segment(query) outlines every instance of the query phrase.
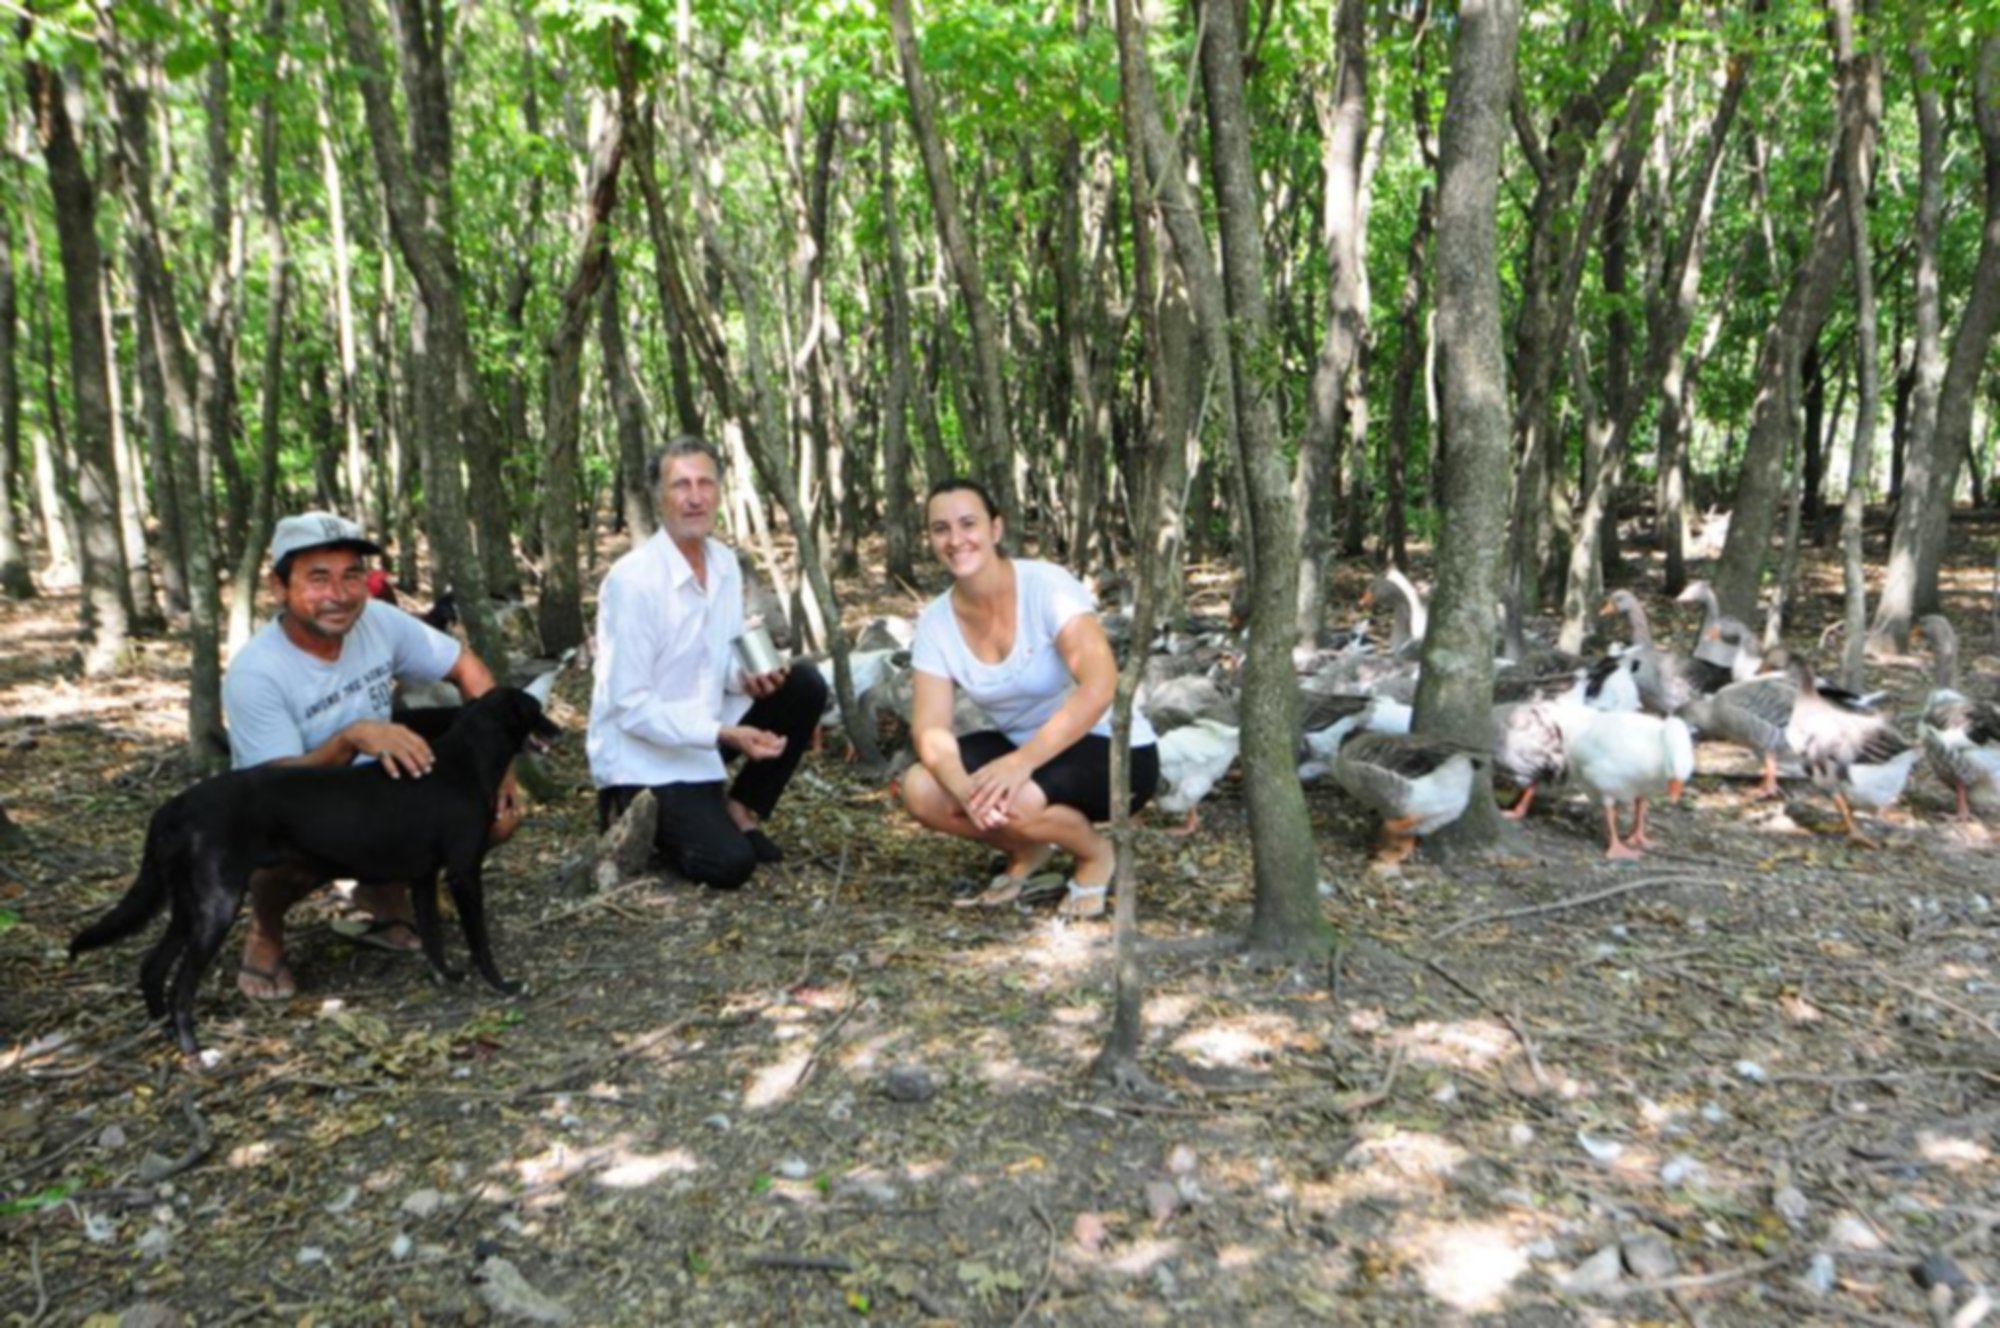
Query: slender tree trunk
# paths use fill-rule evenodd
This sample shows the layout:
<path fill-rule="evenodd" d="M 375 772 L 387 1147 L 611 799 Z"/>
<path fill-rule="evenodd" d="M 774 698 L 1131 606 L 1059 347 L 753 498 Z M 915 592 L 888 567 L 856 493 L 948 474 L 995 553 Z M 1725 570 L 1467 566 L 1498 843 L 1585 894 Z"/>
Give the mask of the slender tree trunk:
<path fill-rule="evenodd" d="M 386 532 L 387 514 L 379 509 L 370 482 L 368 449 L 363 435 L 357 335 L 353 300 L 351 248 L 347 228 L 344 180 L 339 151 L 328 109 L 329 95 L 322 85 L 315 109 L 333 264 L 333 328 L 338 358 L 338 391 L 335 396 L 336 413 L 342 437 L 345 486 L 354 507 L 353 518 L 378 537 Z"/>
<path fill-rule="evenodd" d="M 1349 408 L 1355 397 L 1349 379 L 1359 373 L 1360 353 L 1367 320 L 1361 250 L 1366 221 L 1362 211 L 1362 162 L 1368 118 L 1366 22 L 1368 7 L 1362 0 L 1341 0 L 1335 31 L 1337 70 L 1318 113 L 1324 140 L 1321 163 L 1325 174 L 1322 237 L 1328 260 L 1329 319 L 1311 382 L 1306 425 L 1293 480 L 1292 503 L 1297 519 L 1300 562 L 1295 632 L 1301 646 L 1315 646 L 1325 613 L 1325 586 L 1332 547 L 1334 521 L 1332 471 L 1347 430 Z M 1356 473 L 1349 488 L 1359 487 Z"/>
<path fill-rule="evenodd" d="M 979 461 L 1003 510 L 1020 522 L 1027 514 L 1018 512 L 1013 479 L 1013 452 L 997 325 L 986 291 L 984 274 L 963 220 L 961 206 L 937 123 L 933 99 L 923 72 L 908 0 L 889 0 L 889 15 L 909 99 L 912 128 L 924 165 L 939 233 L 966 310 L 976 371 L 972 380 L 980 414 L 967 439 L 978 441 Z"/>
<path fill-rule="evenodd" d="M 16 599 L 30 598 L 36 593 L 29 572 L 20 522 L 22 480 L 19 303 L 14 263 L 14 205 L 0 206 L 0 593 Z"/>
<path fill-rule="evenodd" d="M 1252 537 L 1250 638 L 1244 672 L 1241 744 L 1255 864 L 1255 906 L 1248 941 L 1255 950 L 1304 954 L 1323 949 L 1332 937 L 1319 903 L 1317 863 L 1307 806 L 1296 773 L 1298 714 L 1291 655 L 1297 609 L 1298 539 L 1276 417 L 1277 356 L 1266 300 L 1257 188 L 1250 147 L 1250 119 L 1245 97 L 1243 54 L 1234 0 L 1204 0 L 1200 12 L 1206 35 L 1200 57 L 1233 362 L 1237 420 L 1236 449 L 1250 502 L 1245 515 Z"/>
<path fill-rule="evenodd" d="M 584 641 L 578 543 L 579 489 L 578 454 L 582 389 L 581 361 L 594 296 L 605 277 L 610 255 L 610 229 L 624 149 L 623 115 L 614 103 L 596 107 L 600 123 L 591 148 L 591 163 L 582 220 L 582 241 L 574 272 L 561 298 L 561 318 L 549 344 L 547 435 L 541 503 L 544 578 L 537 612 L 543 651 L 558 654 Z"/>
<path fill-rule="evenodd" d="M 170 493 L 178 506 L 177 521 L 185 558 L 189 605 L 190 688 L 188 745 L 191 755 L 202 766 L 218 764 L 227 751 L 220 692 L 220 598 L 209 495 L 199 472 L 201 421 L 196 358 L 180 321 L 174 278 L 154 201 L 151 102 L 145 88 L 155 82 L 142 71 L 128 71 L 140 81 L 128 81 L 127 49 L 106 24 L 101 50 L 107 88 L 113 102 L 121 166 L 127 178 L 125 201 L 139 291 L 141 363 L 156 381 L 146 389 L 149 402 L 159 400 L 157 426 L 169 434 Z M 272 0 L 271 31 L 275 35 L 281 16 L 278 0 Z"/>
<path fill-rule="evenodd" d="M 24 250 L 35 294 L 34 309 L 34 337 L 40 374 L 44 424 L 30 433 L 35 483 L 35 505 L 47 559 L 42 572 L 42 583 L 50 589 L 65 591 L 81 585 L 81 535 L 75 495 L 69 476 L 74 470 L 67 441 L 55 359 L 48 276 L 35 227 L 26 228 Z"/>
<path fill-rule="evenodd" d="M 884 339 L 889 361 L 882 402 L 883 523 L 886 547 L 886 569 L 892 581 L 915 583 L 913 527 L 919 515 L 910 486 L 911 456 L 908 421 L 913 379 L 911 316 L 896 188 L 893 150 L 894 124 L 888 115 L 877 116 L 878 182 L 885 247 Z"/>
<path fill-rule="evenodd" d="M 1880 402 L 1876 303 L 1867 211 L 1873 145 L 1882 110 L 1881 67 L 1877 55 L 1856 53 L 1853 0 L 1830 0 L 1841 86 L 1842 118 L 1847 125 L 1841 156 L 1841 170 L 1844 175 L 1855 292 L 1857 412 L 1842 519 L 1846 638 L 1843 656 L 1843 684 L 1851 691 L 1862 692 L 1867 638 L 1867 590 L 1863 551 L 1865 506 L 1873 469 L 1873 439 Z M 1868 5 L 1869 17 L 1876 16 L 1876 5 Z"/>
<path fill-rule="evenodd" d="M 242 225 L 235 208 L 236 138 L 231 115 L 231 5 L 217 2 L 209 7 L 209 37 L 216 54 L 209 64 L 204 93 L 210 263 L 199 322 L 196 361 L 198 475 L 201 483 L 210 486 L 218 469 L 223 479 L 222 543 L 210 545 L 222 562 L 240 562 L 245 543 L 256 544 L 257 534 L 248 527 L 253 498 L 236 451 L 239 406 L 237 364 L 239 327 L 238 296 L 243 263 Z M 247 590 L 238 582 L 234 595 L 255 594 L 254 582 Z"/>
<path fill-rule="evenodd" d="M 338 0 L 350 58 L 358 71 L 364 110 L 392 232 L 420 291 L 422 317 L 412 316 L 420 445 L 423 449 L 427 524 L 437 580 L 455 585 L 471 643 L 484 659 L 504 663 L 504 647 L 489 611 L 486 569 L 475 552 L 459 466 L 464 459 L 476 475 L 494 470 L 497 460 L 484 434 L 488 426 L 478 392 L 458 282 L 451 207 L 450 127 L 441 48 L 441 14 L 426 16 L 419 0 L 397 0 L 398 31 L 409 81 L 413 153 L 405 149 L 396 124 L 389 83 L 368 0 Z M 481 532 L 491 539 L 506 539 L 503 512 L 501 525 Z"/>
<path fill-rule="evenodd" d="M 1978 256 L 1938 391 L 1937 413 L 1929 464 L 1929 485 L 1919 513 L 1912 515 L 1906 535 L 1900 513 L 1880 619 L 1929 612 L 1938 608 L 1939 571 L 1946 547 L 1950 514 L 1961 463 L 1971 452 L 1973 414 L 1991 340 L 2000 326 L 2000 34 L 1987 37 L 1980 48 L 1975 79 L 1973 116 L 1981 143 L 1983 167 L 1983 222 Z M 1906 593 L 1897 588 L 1898 579 L 1911 575 L 1899 566 L 1899 560 L 1914 563 L 1913 585 Z M 1890 602 L 1890 589 L 1897 589 L 1895 603 Z"/>
<path fill-rule="evenodd" d="M 1392 566 L 1408 568 L 1408 479 L 1418 380 L 1424 369 L 1428 337 L 1426 329 L 1430 274 L 1430 244 L 1435 223 L 1436 199 L 1433 183 L 1437 157 L 1429 120 L 1430 88 L 1425 63 L 1430 11 L 1428 0 L 1420 0 L 1409 20 L 1416 34 L 1412 44 L 1412 77 L 1409 114 L 1420 157 L 1432 174 L 1421 183 L 1405 263 L 1404 285 L 1399 299 L 1397 321 L 1399 347 L 1390 390 L 1390 411 L 1386 444 L 1384 510 L 1381 561 Z"/>
<path fill-rule="evenodd" d="M 600 345 L 617 433 L 620 480 L 619 503 L 629 542 L 635 546 L 651 536 L 657 525 L 657 498 L 644 478 L 648 451 L 645 407 L 631 363 L 626 339 L 619 280 L 622 270 L 607 250 L 599 313 Z"/>
<path fill-rule="evenodd" d="M 109 379 L 99 285 L 102 261 L 97 231 L 96 192 L 76 141 L 68 101 L 72 91 L 58 72 L 32 59 L 25 64 L 28 97 L 50 180 L 62 268 L 75 422 L 75 445 L 82 584 L 82 627 L 86 642 L 84 676 L 104 677 L 124 665 L 134 613 L 120 532 L 115 460 L 112 455 Z"/>
<path fill-rule="evenodd" d="M 165 624 L 158 602 L 146 536 L 147 502 L 141 473 L 142 463 L 127 430 L 123 388 L 113 324 L 112 269 L 108 261 L 98 272 L 98 295 L 105 338 L 104 354 L 107 376 L 111 452 L 118 492 L 119 533 L 133 613 L 130 626 L 136 635 L 153 635 L 163 630 Z"/>
<path fill-rule="evenodd" d="M 1510 428 L 1496 248 L 1499 169 L 1510 91 L 1514 87 L 1520 0 L 1464 0 L 1460 7 L 1439 144 L 1437 309 L 1443 424 L 1452 457 L 1444 476 L 1444 518 L 1436 562 L 1438 571 L 1416 704 L 1416 729 L 1482 749 L 1490 743 L 1496 607 L 1501 589 L 1501 568 L 1493 553 L 1504 545 Z M 1431 841 L 1452 849 L 1481 848 L 1498 840 L 1502 824 L 1491 796 L 1491 777 L 1482 769 L 1465 816 Z"/>
<path fill-rule="evenodd" d="M 1714 585 L 1724 611 L 1746 618 L 1754 607 L 1768 556 L 1772 529 L 1781 506 L 1782 466 L 1787 442 L 1797 430 L 1800 370 L 1806 348 L 1817 340 L 1831 306 L 1847 256 L 1847 209 L 1843 171 L 1833 170 L 1816 208 L 1806 251 L 1794 273 L 1785 298 L 1759 352 L 1751 422 L 1725 546 L 1715 572 Z M 1841 148 L 1837 137 L 1834 147 L 1836 158 Z"/>

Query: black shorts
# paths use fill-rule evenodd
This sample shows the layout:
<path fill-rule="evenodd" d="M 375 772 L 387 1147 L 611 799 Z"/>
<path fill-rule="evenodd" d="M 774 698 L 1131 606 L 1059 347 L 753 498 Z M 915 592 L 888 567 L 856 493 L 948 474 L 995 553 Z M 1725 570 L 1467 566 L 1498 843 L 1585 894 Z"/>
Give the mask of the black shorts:
<path fill-rule="evenodd" d="M 1031 777 L 1051 805 L 1066 805 L 1079 811 L 1094 824 L 1111 820 L 1109 777 L 1111 740 L 1104 735 L 1087 734 L 1060 754 L 1035 770 Z M 1131 812 L 1136 812 L 1153 799 L 1158 787 L 1160 768 L 1157 743 L 1131 748 Z M 958 740 L 962 764 L 969 773 L 1016 750 L 1018 746 L 1000 732 L 988 730 L 962 736 Z"/>

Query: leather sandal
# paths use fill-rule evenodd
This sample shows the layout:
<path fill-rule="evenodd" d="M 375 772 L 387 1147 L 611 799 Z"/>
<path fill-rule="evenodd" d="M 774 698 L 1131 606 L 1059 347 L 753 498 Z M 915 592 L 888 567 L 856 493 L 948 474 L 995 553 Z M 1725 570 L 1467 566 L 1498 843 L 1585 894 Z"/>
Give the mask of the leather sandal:
<path fill-rule="evenodd" d="M 1016 902 L 1020 899 L 1025 878 L 1002 873 L 993 877 L 984 891 L 972 897 L 953 901 L 956 907 L 989 909 L 1003 907 Z"/>

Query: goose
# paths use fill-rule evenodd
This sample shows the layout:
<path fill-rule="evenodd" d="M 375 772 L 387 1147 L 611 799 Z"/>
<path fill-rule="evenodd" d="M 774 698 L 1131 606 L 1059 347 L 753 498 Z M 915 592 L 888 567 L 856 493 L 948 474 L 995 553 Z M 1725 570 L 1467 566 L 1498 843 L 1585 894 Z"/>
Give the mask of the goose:
<path fill-rule="evenodd" d="M 1739 618 L 1722 613 L 1719 601 L 1711 584 L 1705 580 L 1696 580 L 1688 584 L 1674 600 L 1679 604 L 1700 604 L 1703 608 L 1703 619 L 1698 630 L 1692 658 L 1711 662 L 1733 670 L 1738 680 L 1755 675 L 1759 661 L 1753 656 L 1749 658 L 1747 672 L 1740 671 L 1745 645 L 1757 639 L 1749 626 Z"/>
<path fill-rule="evenodd" d="M 1545 683 L 1540 693 L 1516 702 L 1496 705 L 1493 710 L 1493 748 L 1495 781 L 1520 789 L 1522 795 L 1502 815 L 1516 821 L 1526 816 L 1540 787 L 1561 782 L 1568 774 L 1568 762 L 1557 712 L 1562 707 L 1581 707 L 1594 710 L 1636 712 L 1640 706 L 1632 677 L 1638 662 L 1612 658 L 1590 669 L 1576 668 L 1568 677 Z"/>
<path fill-rule="evenodd" d="M 1710 738 L 1747 749 L 1761 759 L 1763 778 L 1747 796 L 1752 802 L 1779 797 L 1778 760 L 1794 756 L 1786 736 L 1797 698 L 1797 687 L 1789 672 L 1790 653 L 1779 647 L 1761 659 L 1761 673 L 1728 684 L 1689 703 L 1680 713 L 1703 740 Z"/>
<path fill-rule="evenodd" d="M 1821 688 L 1807 660 L 1793 656 L 1787 668 L 1798 693 L 1784 737 L 1815 783 L 1830 792 L 1849 838 L 1866 847 L 1877 847 L 1856 827 L 1853 804 L 1878 811 L 1899 799 L 1922 750 L 1911 745 L 1887 717 L 1873 712 L 1855 700 Z"/>
<path fill-rule="evenodd" d="M 1427 630 L 1427 608 L 1422 595 L 1401 568 L 1391 566 L 1377 576 L 1360 599 L 1364 609 L 1385 601 L 1394 612 L 1389 654 L 1399 658 L 1413 657 L 1421 647 Z"/>
<path fill-rule="evenodd" d="M 1603 804 L 1607 836 L 1606 858 L 1616 860 L 1635 859 L 1652 844 L 1646 833 L 1648 799 L 1664 794 L 1677 799 L 1695 767 L 1692 737 L 1684 720 L 1640 713 L 1596 711 L 1575 706 L 1560 708 L 1555 712 L 1570 776 Z M 1635 807 L 1631 832 L 1620 840 L 1617 805 L 1629 802 Z"/>
<path fill-rule="evenodd" d="M 1958 644 L 1955 630 L 1942 615 L 1928 615 L 1920 620 L 1918 631 L 1931 647 L 1934 657 L 1934 687 L 1919 725 L 1920 739 L 1933 771 L 1953 788 L 1957 798 L 1956 820 L 1971 820 L 1970 793 L 2000 790 L 2000 708 L 1989 702 L 1972 699 L 1958 690 Z"/>
<path fill-rule="evenodd" d="M 1331 766 L 1334 779 L 1344 791 L 1383 818 L 1382 841 L 1375 860 L 1383 866 L 1402 862 L 1414 851 L 1416 839 L 1433 833 L 1461 817 L 1470 800 L 1476 768 L 1487 759 L 1486 754 L 1446 740 L 1408 735 L 1358 732 L 1343 742 Z"/>
<path fill-rule="evenodd" d="M 1341 746 L 1351 734 L 1361 732 L 1396 735 L 1409 734 L 1414 710 L 1409 706 L 1387 696 L 1338 698 L 1354 704 L 1323 727 L 1306 729 L 1302 735 L 1299 774 L 1301 782 L 1311 782 L 1330 772 Z"/>
<path fill-rule="evenodd" d="M 1645 608 L 1631 592 L 1621 589 L 1612 592 L 1599 611 L 1602 617 L 1625 616 L 1631 636 L 1631 643 L 1624 653 L 1640 660 L 1635 679 L 1645 710 L 1662 717 L 1676 713 L 1696 696 L 1716 690 L 1733 679 L 1729 668 L 1704 660 L 1691 660 L 1655 645 Z"/>
<path fill-rule="evenodd" d="M 1161 777 L 1155 804 L 1165 812 L 1186 814 L 1185 823 L 1169 832 L 1178 836 L 1192 835 L 1197 826 L 1199 804 L 1227 772 L 1237 757 L 1240 745 L 1240 729 L 1215 720 L 1203 718 L 1166 732 L 1157 738 Z"/>

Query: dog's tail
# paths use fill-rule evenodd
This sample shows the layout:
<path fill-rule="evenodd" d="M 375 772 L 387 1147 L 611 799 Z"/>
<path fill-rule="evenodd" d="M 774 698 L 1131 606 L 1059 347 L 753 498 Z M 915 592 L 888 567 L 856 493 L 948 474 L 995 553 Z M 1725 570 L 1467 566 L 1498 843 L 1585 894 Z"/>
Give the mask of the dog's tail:
<path fill-rule="evenodd" d="M 70 942 L 67 950 L 73 959 L 84 952 L 115 942 L 141 929 L 169 900 L 172 869 L 173 845 L 177 842 L 180 822 L 181 800 L 178 796 L 159 808 L 151 819 L 137 877 L 125 896 L 100 919 L 76 935 Z"/>

